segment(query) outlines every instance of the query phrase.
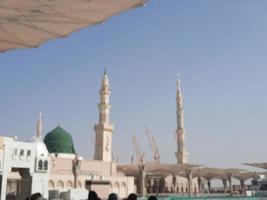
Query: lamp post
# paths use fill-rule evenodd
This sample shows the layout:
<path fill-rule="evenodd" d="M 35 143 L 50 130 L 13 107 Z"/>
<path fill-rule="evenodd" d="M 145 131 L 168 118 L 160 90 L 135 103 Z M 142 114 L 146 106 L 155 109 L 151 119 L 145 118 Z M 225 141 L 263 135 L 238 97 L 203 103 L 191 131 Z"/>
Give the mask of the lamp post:
<path fill-rule="evenodd" d="M 192 195 L 192 185 L 193 171 L 192 169 L 186 169 L 186 176 L 188 183 L 188 196 L 191 197 Z"/>
<path fill-rule="evenodd" d="M 176 193 L 177 192 L 176 188 L 177 180 L 175 174 L 173 174 L 172 177 L 173 191 L 173 193 Z"/>
<path fill-rule="evenodd" d="M 73 161 L 72 162 L 72 170 L 74 177 L 74 187 L 76 190 L 77 186 L 77 178 L 80 171 L 81 162 L 82 158 L 76 155 Z"/>
<path fill-rule="evenodd" d="M 202 193 L 202 180 L 200 176 L 199 176 L 197 180 L 198 186 L 198 192 L 199 194 Z"/>
<path fill-rule="evenodd" d="M 145 185 L 146 174 L 145 165 L 142 163 L 138 166 L 139 170 L 139 183 L 138 183 L 140 187 L 140 193 L 141 197 L 145 197 L 146 192 Z"/>
<path fill-rule="evenodd" d="M 227 173 L 226 173 L 229 183 L 229 190 L 231 197 L 233 194 L 233 188 L 232 183 L 233 173 L 231 169 L 228 169 Z"/>

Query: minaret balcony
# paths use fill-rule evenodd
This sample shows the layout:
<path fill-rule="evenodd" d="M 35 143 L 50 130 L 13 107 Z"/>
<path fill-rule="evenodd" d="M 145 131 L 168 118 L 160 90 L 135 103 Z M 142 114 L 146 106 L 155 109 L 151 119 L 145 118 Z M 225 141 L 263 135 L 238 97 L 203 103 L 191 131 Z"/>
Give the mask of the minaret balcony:
<path fill-rule="evenodd" d="M 100 91 L 100 95 L 110 95 L 111 93 L 112 92 L 108 89 L 101 89 Z"/>
<path fill-rule="evenodd" d="M 98 105 L 99 109 L 103 110 L 106 109 L 110 109 L 111 107 L 111 105 L 109 104 L 105 104 L 101 103 Z"/>
<path fill-rule="evenodd" d="M 96 124 L 94 127 L 94 128 L 97 133 L 105 131 L 112 132 L 114 129 L 114 125 L 110 123 L 105 123 L 101 124 Z"/>

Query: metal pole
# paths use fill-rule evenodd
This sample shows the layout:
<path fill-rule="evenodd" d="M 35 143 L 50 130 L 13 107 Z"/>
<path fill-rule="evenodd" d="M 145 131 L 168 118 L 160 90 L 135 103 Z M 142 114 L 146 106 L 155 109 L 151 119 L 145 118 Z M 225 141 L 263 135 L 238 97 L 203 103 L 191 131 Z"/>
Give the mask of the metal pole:
<path fill-rule="evenodd" d="M 77 174 L 74 174 L 74 187 L 76 190 L 77 186 Z"/>
<path fill-rule="evenodd" d="M 210 194 L 211 190 L 211 180 L 209 179 L 207 179 L 208 191 Z"/>
<path fill-rule="evenodd" d="M 246 191 L 245 185 L 245 181 L 241 179 L 240 179 L 241 193 L 241 194 L 245 194 L 245 189 Z"/>
<path fill-rule="evenodd" d="M 227 179 L 222 179 L 224 189 L 224 193 L 227 193 Z"/>
<path fill-rule="evenodd" d="M 199 194 L 202 193 L 202 182 L 201 177 L 198 177 L 197 181 L 198 183 L 198 192 Z"/>
<path fill-rule="evenodd" d="M 187 171 L 186 169 L 186 174 L 188 182 L 188 194 L 190 198 L 192 194 L 192 169 L 188 169 Z"/>
<path fill-rule="evenodd" d="M 77 179 L 80 168 L 81 161 L 77 155 L 72 162 L 72 169 L 74 177 L 74 187 L 76 190 L 77 186 Z"/>
<path fill-rule="evenodd" d="M 144 197 L 146 193 L 145 188 L 145 183 L 146 173 L 144 167 L 145 167 L 143 163 L 142 165 L 139 166 L 139 170 L 140 184 L 139 182 L 140 186 L 140 193 L 141 197 Z"/>
<path fill-rule="evenodd" d="M 230 169 L 227 173 L 227 177 L 229 182 L 229 190 L 231 197 L 233 194 L 232 180 L 233 174 L 231 170 Z"/>

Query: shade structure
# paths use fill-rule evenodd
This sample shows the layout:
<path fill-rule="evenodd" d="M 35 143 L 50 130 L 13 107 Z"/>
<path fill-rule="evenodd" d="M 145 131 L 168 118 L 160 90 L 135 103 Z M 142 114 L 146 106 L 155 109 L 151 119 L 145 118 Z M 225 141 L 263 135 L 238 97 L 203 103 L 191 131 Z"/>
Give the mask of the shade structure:
<path fill-rule="evenodd" d="M 232 176 L 235 178 L 242 181 L 245 181 L 249 179 L 254 178 L 254 179 L 256 178 L 258 174 L 255 172 L 244 171 L 242 172 L 236 173 Z"/>
<path fill-rule="evenodd" d="M 226 174 L 226 173 L 224 169 L 216 168 L 204 167 L 206 168 L 202 168 L 195 171 L 194 174 L 195 177 L 203 177 L 207 179 L 213 179 L 222 178 L 227 175 Z"/>
<path fill-rule="evenodd" d="M 251 166 L 263 169 L 267 170 L 267 162 L 262 162 L 260 163 L 243 163 L 244 165 Z"/>
<path fill-rule="evenodd" d="M 200 167 L 200 165 L 190 164 L 172 164 L 156 163 L 146 162 L 144 165 L 144 170 L 149 174 L 164 176 L 167 176 L 171 174 L 180 175 L 184 175 L 184 171 L 188 169 L 192 169 L 195 168 Z M 140 168 L 139 170 L 140 165 L 138 164 L 119 164 L 117 167 L 118 171 L 120 171 L 126 174 L 126 175 L 135 176 L 139 174 Z"/>
<path fill-rule="evenodd" d="M 145 0 L 1 0 L 0 3 L 0 52 L 4 52 L 8 50 L 16 48 L 37 47 L 42 43 L 48 40 L 56 38 L 68 36 L 69 34 L 82 28 L 101 23 L 107 19 L 124 11 L 140 6 L 144 5 Z"/>
<path fill-rule="evenodd" d="M 243 171 L 242 169 L 230 168 L 229 169 L 217 168 L 203 167 L 205 168 L 201 168 L 194 171 L 193 174 L 194 177 L 204 177 L 204 178 L 209 180 L 214 179 L 228 179 L 228 175 L 230 174 L 234 176 L 237 174 L 239 174 Z"/>

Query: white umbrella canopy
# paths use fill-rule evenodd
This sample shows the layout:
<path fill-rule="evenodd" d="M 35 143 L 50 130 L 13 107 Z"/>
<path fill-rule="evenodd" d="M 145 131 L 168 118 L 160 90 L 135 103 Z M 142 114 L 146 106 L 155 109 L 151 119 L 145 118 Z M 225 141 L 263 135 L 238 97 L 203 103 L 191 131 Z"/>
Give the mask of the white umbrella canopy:
<path fill-rule="evenodd" d="M 183 175 L 185 170 L 190 169 L 192 169 L 200 167 L 200 165 L 192 164 L 175 164 L 159 163 L 155 163 L 147 162 L 144 164 L 144 168 L 147 173 L 151 173 L 152 174 L 166 176 L 171 174 L 182 175 Z M 118 164 L 117 167 L 118 171 L 124 172 L 125 174 L 134 176 L 139 174 L 139 164 Z"/>
<path fill-rule="evenodd" d="M 243 163 L 243 165 L 251 166 L 264 169 L 267 170 L 267 162 L 262 162 L 260 163 Z"/>
<path fill-rule="evenodd" d="M 48 40 L 56 38 L 68 36 L 69 34 L 82 28 L 101 23 L 107 19 L 124 11 L 140 6 L 144 5 L 146 0 L 0 0 L 0 52 L 4 52 L 8 50 L 16 48 L 37 47 L 42 43 Z"/>

